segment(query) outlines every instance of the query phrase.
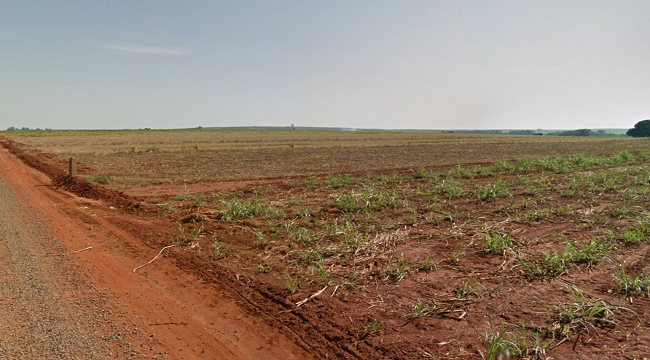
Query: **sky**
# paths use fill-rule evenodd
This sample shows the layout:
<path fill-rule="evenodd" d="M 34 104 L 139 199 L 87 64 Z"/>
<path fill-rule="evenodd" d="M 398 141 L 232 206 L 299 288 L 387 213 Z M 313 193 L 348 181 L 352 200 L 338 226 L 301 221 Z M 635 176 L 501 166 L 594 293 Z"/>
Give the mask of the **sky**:
<path fill-rule="evenodd" d="M 214 0 L 111 0 L 0 0 L 0 128 L 16 127 L 72 129 L 172 128 L 246 126 L 313 126 L 396 129 L 540 129 L 629 128 L 642 119 L 650 119 L 650 32 L 648 25 L 650 1 L 514 0 L 469 1 L 371 0 L 220 1 Z"/>

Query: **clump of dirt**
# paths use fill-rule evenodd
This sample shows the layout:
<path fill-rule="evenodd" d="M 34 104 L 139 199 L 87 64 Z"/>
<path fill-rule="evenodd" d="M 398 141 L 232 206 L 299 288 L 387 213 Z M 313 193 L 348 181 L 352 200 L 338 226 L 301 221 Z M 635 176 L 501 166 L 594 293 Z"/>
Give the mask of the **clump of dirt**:
<path fill-rule="evenodd" d="M 186 224 L 189 223 L 201 223 L 210 221 L 210 218 L 205 215 L 198 213 L 191 213 L 191 214 L 181 219 L 181 222 Z"/>

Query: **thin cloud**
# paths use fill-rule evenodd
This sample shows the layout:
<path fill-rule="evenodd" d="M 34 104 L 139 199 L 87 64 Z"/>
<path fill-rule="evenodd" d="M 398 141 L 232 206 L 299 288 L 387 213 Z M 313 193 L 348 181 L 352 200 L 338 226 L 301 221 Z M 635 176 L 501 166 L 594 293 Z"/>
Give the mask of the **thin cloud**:
<path fill-rule="evenodd" d="M 106 48 L 117 51 L 134 53 L 147 54 L 153 54 L 176 55 L 183 55 L 187 53 L 179 50 L 167 48 L 153 47 L 148 47 L 125 45 L 107 45 Z"/>

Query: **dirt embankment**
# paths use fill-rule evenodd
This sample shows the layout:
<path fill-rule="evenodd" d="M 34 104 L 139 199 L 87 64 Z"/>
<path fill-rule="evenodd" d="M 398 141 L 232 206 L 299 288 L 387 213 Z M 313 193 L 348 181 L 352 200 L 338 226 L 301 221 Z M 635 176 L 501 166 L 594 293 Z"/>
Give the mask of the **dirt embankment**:
<path fill-rule="evenodd" d="M 2 146 L 24 163 L 49 177 L 53 186 L 63 189 L 81 197 L 96 200 L 103 200 L 122 207 L 137 207 L 142 206 L 136 200 L 122 193 L 89 183 L 78 177 L 69 177 L 61 164 L 57 164 L 57 160 L 55 156 L 35 150 L 31 150 L 27 151 L 18 146 L 13 140 L 1 141 Z"/>

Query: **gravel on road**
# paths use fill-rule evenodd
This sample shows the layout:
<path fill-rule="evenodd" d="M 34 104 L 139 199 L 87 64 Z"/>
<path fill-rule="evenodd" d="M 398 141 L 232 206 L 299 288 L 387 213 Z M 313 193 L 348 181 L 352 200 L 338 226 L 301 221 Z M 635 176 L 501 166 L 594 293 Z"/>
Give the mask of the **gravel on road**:
<path fill-rule="evenodd" d="M 98 338 L 99 334 L 95 330 L 107 321 L 105 316 L 111 312 L 103 306 L 102 295 L 93 289 L 91 284 L 79 272 L 67 251 L 48 231 L 44 223 L 38 219 L 35 211 L 23 205 L 20 196 L 0 177 L 0 359 L 104 359 L 117 358 Z M 122 352 L 119 358 L 126 358 Z"/>

